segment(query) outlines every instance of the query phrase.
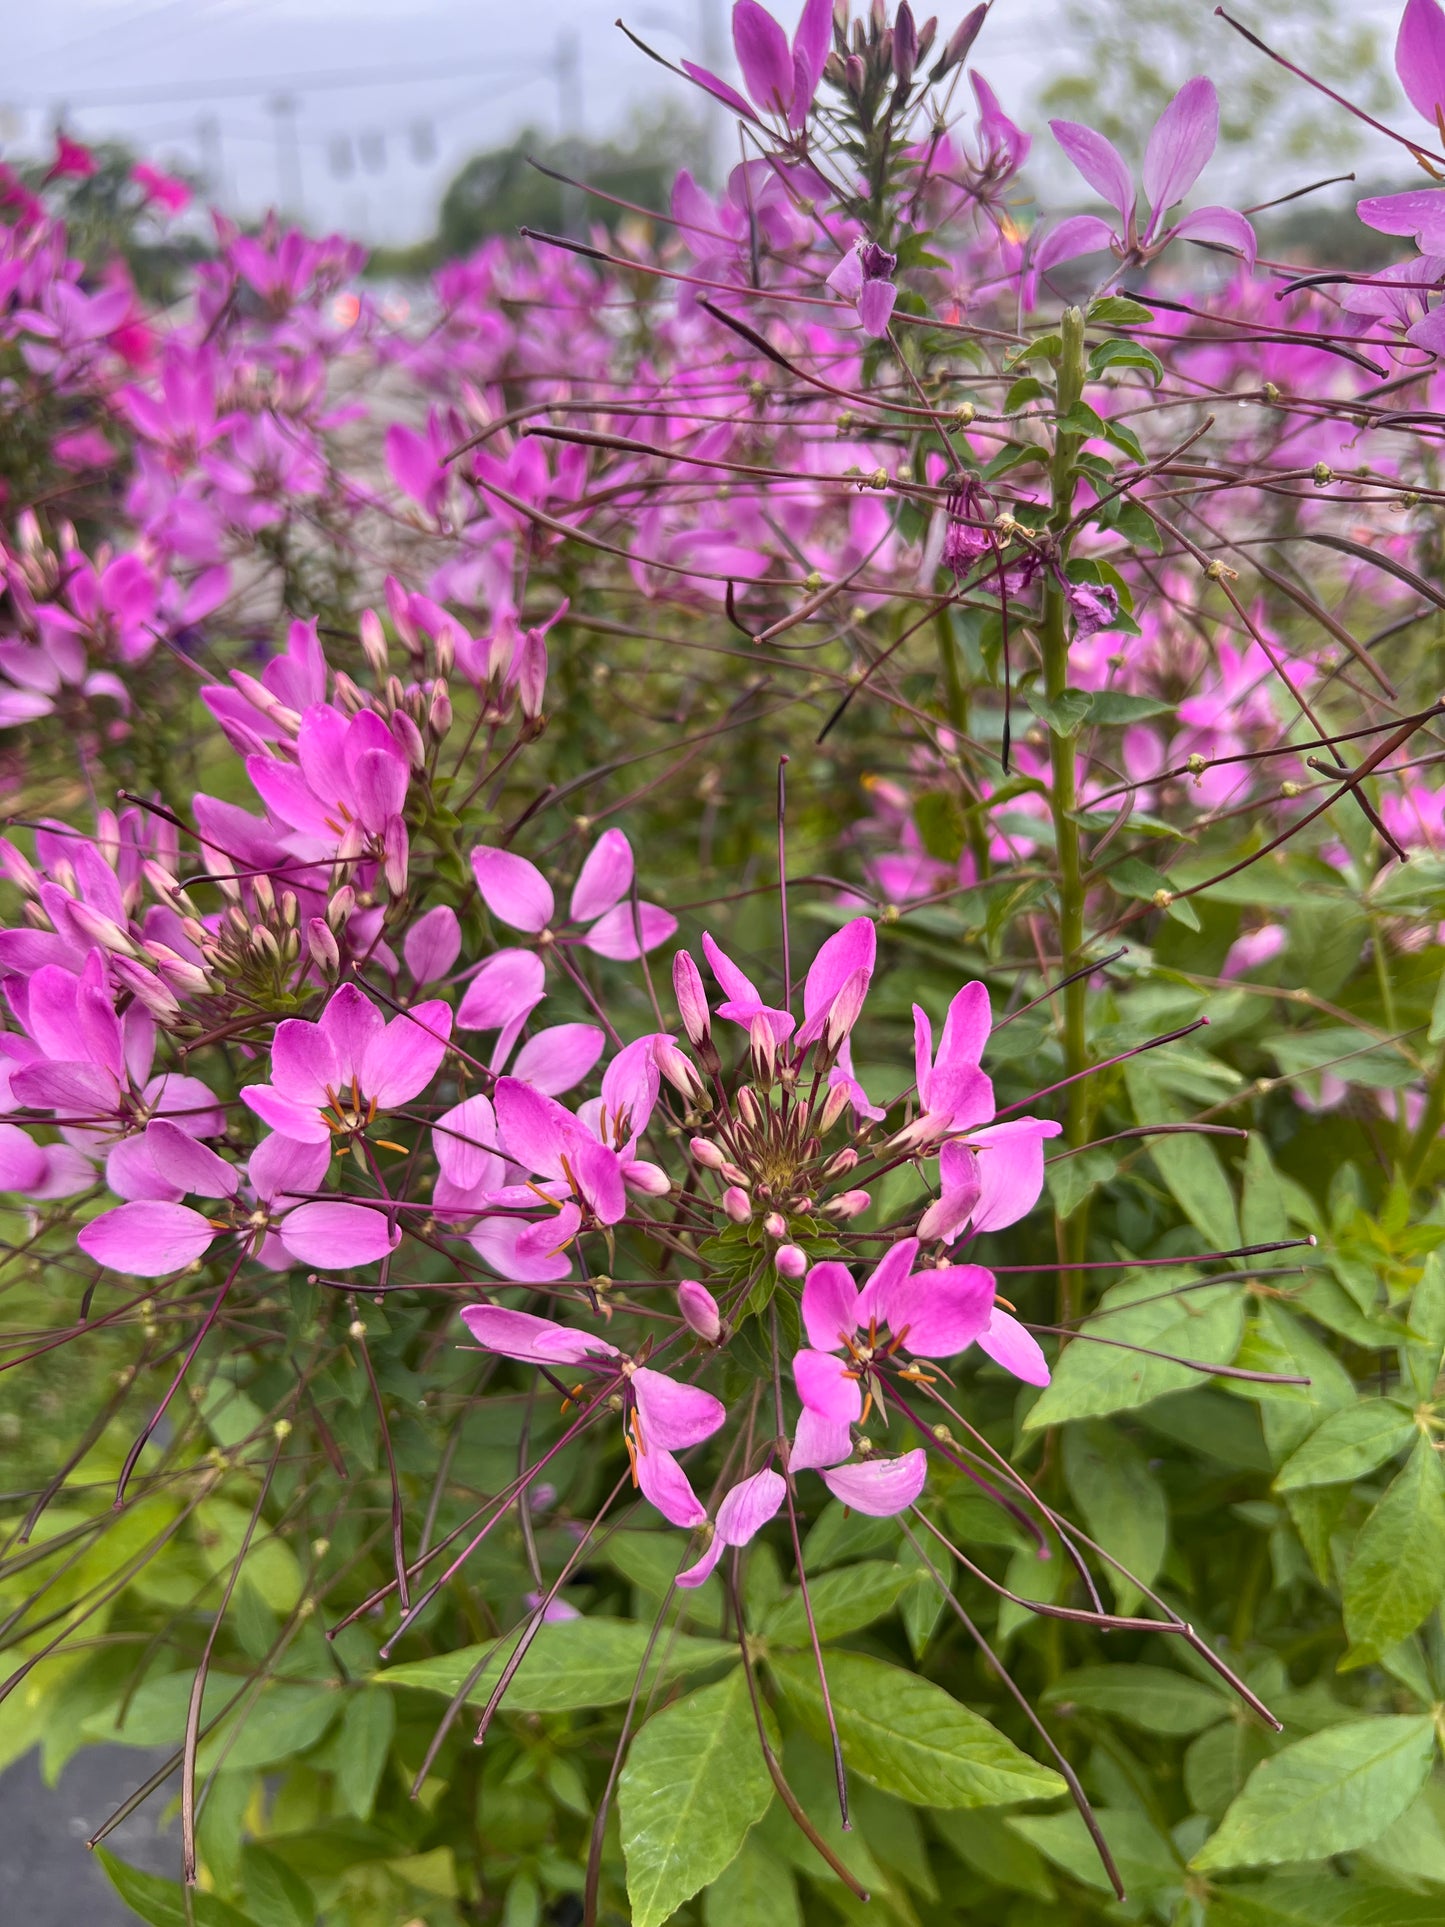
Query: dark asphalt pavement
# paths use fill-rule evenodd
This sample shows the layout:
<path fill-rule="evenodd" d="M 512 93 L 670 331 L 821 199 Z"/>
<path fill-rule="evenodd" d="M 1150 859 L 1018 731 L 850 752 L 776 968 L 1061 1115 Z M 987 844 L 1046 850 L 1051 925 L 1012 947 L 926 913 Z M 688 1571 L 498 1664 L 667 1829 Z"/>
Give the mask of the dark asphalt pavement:
<path fill-rule="evenodd" d="M 137 1917 L 121 1901 L 84 1842 L 108 1815 L 152 1773 L 165 1756 L 125 1747 L 85 1746 L 68 1762 L 56 1788 L 48 1789 L 41 1779 L 36 1751 L 0 1773 L 0 1920 L 31 1927 L 136 1927 Z M 178 1879 L 180 1848 L 178 1828 L 159 1835 L 156 1823 L 173 1789 L 162 1789 L 115 1830 L 106 1843 L 117 1856 L 149 1871 Z"/>

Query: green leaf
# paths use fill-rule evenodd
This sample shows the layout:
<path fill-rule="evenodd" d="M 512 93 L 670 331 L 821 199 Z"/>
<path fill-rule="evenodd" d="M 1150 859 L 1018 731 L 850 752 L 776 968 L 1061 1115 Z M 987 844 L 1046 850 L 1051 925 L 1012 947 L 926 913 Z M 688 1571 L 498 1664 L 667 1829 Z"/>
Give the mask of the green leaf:
<path fill-rule="evenodd" d="M 1322 1876 L 1291 1876 L 1248 1887 L 1233 1887 L 1219 1892 L 1209 1906 L 1209 1927 L 1439 1927 L 1440 1909 L 1438 1897 L 1419 1897 L 1395 1887 L 1366 1884 L 1355 1875 L 1342 1880 Z"/>
<path fill-rule="evenodd" d="M 1097 378 L 1106 368 L 1128 366 L 1143 368 L 1149 372 L 1156 384 L 1163 377 L 1163 367 L 1158 357 L 1142 344 L 1118 339 L 1111 339 L 1100 343 L 1092 351 L 1089 358 L 1089 373 L 1091 378 Z"/>
<path fill-rule="evenodd" d="M 1348 1665 L 1366 1664 L 1417 1628 L 1445 1595 L 1445 1474 L 1430 1439 L 1421 1437 L 1408 1461 L 1361 1529 L 1343 1584 L 1344 1625 L 1351 1641 Z"/>
<path fill-rule="evenodd" d="M 1122 1809 L 1113 1811 L 1096 1809 L 1095 1817 L 1114 1856 L 1131 1898 L 1183 1882 L 1183 1868 L 1170 1845 L 1143 1813 Z M 1073 1809 L 1046 1815 L 1010 1816 L 1008 1825 L 1053 1862 L 1086 1886 L 1111 1893 L 1112 1884 L 1081 1816 Z"/>
<path fill-rule="evenodd" d="M 1174 1736 L 1193 1735 L 1230 1717 L 1234 1704 L 1221 1693 L 1182 1673 L 1143 1663 L 1090 1666 L 1065 1674 L 1045 1691 L 1043 1698 L 1047 1704 L 1107 1714 L 1148 1732 Z"/>
<path fill-rule="evenodd" d="M 1087 313 L 1088 324 L 1095 326 L 1124 326 L 1146 324 L 1154 319 L 1153 311 L 1141 303 L 1127 296 L 1115 294 L 1101 297 L 1091 304 Z"/>
<path fill-rule="evenodd" d="M 982 1809 L 968 1811 L 946 1811 L 930 1814 L 930 1823 L 953 1852 L 969 1867 L 990 1881 L 1039 1899 L 1053 1901 L 1056 1889 L 1038 1850 L 1012 1830 L 1005 1816 Z"/>
<path fill-rule="evenodd" d="M 870 1656 L 836 1651 L 826 1657 L 829 1692 L 846 1763 L 867 1781 L 914 1804 L 947 1808 L 997 1805 L 1056 1796 L 1065 1787 L 1059 1775 L 1029 1758 L 987 1722 L 926 1679 Z M 819 1684 L 811 1656 L 780 1653 L 769 1657 L 769 1667 L 787 1699 L 816 1738 L 826 1737 L 827 1725 Z"/>
<path fill-rule="evenodd" d="M 267 1927 L 315 1927 L 318 1911 L 315 1898 L 307 1884 L 285 1861 L 262 1845 L 248 1841 L 242 1851 L 243 1880 L 248 1904 L 258 1919 L 267 1923 Z"/>
<path fill-rule="evenodd" d="M 1296 1452 L 1287 1460 L 1274 1481 L 1277 1491 L 1352 1481 L 1372 1471 L 1397 1454 L 1416 1434 L 1416 1426 L 1410 1415 L 1388 1400 L 1374 1397 L 1329 1415 Z"/>
<path fill-rule="evenodd" d="M 1132 1614 L 1144 1597 L 1139 1587 L 1151 1585 L 1162 1567 L 1168 1544 L 1168 1508 L 1164 1492 L 1138 1448 L 1121 1432 L 1100 1422 L 1067 1426 L 1063 1436 L 1063 1464 L 1068 1487 L 1092 1538 L 1127 1568 L 1132 1578 L 1107 1565 L 1105 1571 L 1119 1614 Z"/>
<path fill-rule="evenodd" d="M 1147 459 L 1144 449 L 1137 435 L 1130 429 L 1117 421 L 1110 421 L 1105 425 L 1104 434 L 1111 443 L 1125 451 L 1139 464 L 1144 465 Z"/>
<path fill-rule="evenodd" d="M 198 1759 L 202 1771 L 209 1771 L 225 1749 L 224 1770 L 235 1771 L 274 1764 L 315 1744 L 341 1709 L 341 1696 L 327 1686 L 271 1681 L 255 1697 L 245 1698 L 201 1744 Z M 88 1737 L 130 1746 L 179 1746 L 183 1738 L 193 1676 L 187 1670 L 146 1680 L 130 1698 L 121 1726 L 117 1727 L 113 1708 L 89 1715 L 81 1724 Z M 208 1676 L 202 1703 L 202 1727 L 217 1719 L 228 1702 L 249 1684 L 240 1676 L 212 1673 Z"/>
<path fill-rule="evenodd" d="M 1071 1419 L 1096 1416 L 1140 1406 L 1161 1395 L 1201 1385 L 1200 1374 L 1166 1358 L 1087 1342 L 1089 1332 L 1113 1341 L 1208 1363 L 1230 1363 L 1238 1348 L 1243 1318 L 1241 1287 L 1231 1284 L 1203 1284 L 1187 1269 L 1159 1268 L 1121 1281 L 1105 1294 L 1100 1308 L 1060 1354 L 1050 1383 L 1025 1417 L 1022 1430 L 1029 1433 Z M 1195 1289 L 1177 1291 L 1188 1282 Z"/>
<path fill-rule="evenodd" d="M 705 1927 L 804 1927 L 793 1869 L 770 1853 L 751 1835 L 745 1839 L 741 1850 L 706 1890 L 703 1912 Z"/>
<path fill-rule="evenodd" d="M 1109 1182 L 1117 1173 L 1118 1161 L 1109 1151 L 1085 1149 L 1051 1158 L 1046 1165 L 1046 1177 L 1050 1198 L 1060 1218 L 1067 1219 L 1098 1186 Z"/>
<path fill-rule="evenodd" d="M 634 1739 L 619 1784 L 619 1812 L 633 1927 L 657 1927 L 726 1868 L 771 1800 L 773 1788 L 761 1755 L 744 1672 L 738 1667 L 730 1676 L 678 1700 L 651 1718 Z"/>
<path fill-rule="evenodd" d="M 1133 695 L 1117 690 L 1105 689 L 1092 692 L 1088 719 L 1092 724 L 1111 725 L 1128 724 L 1173 712 L 1174 704 L 1154 697 Z"/>
<path fill-rule="evenodd" d="M 345 1809 L 361 1820 L 369 1820 L 395 1728 L 395 1701 L 391 1694 L 375 1686 L 365 1688 L 349 1697 L 339 1737 L 341 1759 L 337 1774 L 337 1784 Z"/>
<path fill-rule="evenodd" d="M 156 1927 L 189 1927 L 192 1919 L 197 1927 L 257 1927 L 251 1918 L 214 1895 L 193 1892 L 191 1899 L 193 1914 L 188 1914 L 185 1894 L 179 1884 L 139 1870 L 118 1859 L 103 1848 L 96 1848 L 96 1857 L 120 1897 L 140 1919 Z"/>
<path fill-rule="evenodd" d="M 919 1573 L 890 1562 L 872 1560 L 846 1566 L 814 1578 L 807 1588 L 819 1639 L 836 1639 L 868 1625 L 890 1610 L 909 1586 L 919 1583 Z M 772 1643 L 803 1646 L 810 1642 L 802 1593 L 798 1590 L 777 1606 L 762 1624 L 762 1632 Z"/>
<path fill-rule="evenodd" d="M 598 1616 L 545 1623 L 511 1682 L 505 1705 L 515 1712 L 551 1712 L 626 1702 L 646 1659 L 651 1630 L 641 1623 Z M 389 1667 L 376 1675 L 379 1683 L 453 1695 L 490 1648 L 478 1645 L 439 1656 Z M 678 1634 L 661 1643 L 660 1670 L 669 1673 L 692 1671 L 737 1657 L 736 1647 L 725 1642 Z M 510 1635 L 492 1655 L 468 1696 L 471 1702 L 484 1703 L 496 1685 L 521 1632 Z"/>
<path fill-rule="evenodd" d="M 1050 392 L 1037 376 L 1027 375 L 1013 383 L 1008 392 L 1004 404 L 1004 414 L 1012 414 L 1027 402 L 1047 396 Z"/>
<path fill-rule="evenodd" d="M 1087 692 L 1071 689 L 1064 689 L 1056 699 L 1048 699 L 1041 690 L 1031 689 L 1026 693 L 1029 707 L 1056 735 L 1069 740 L 1076 734 L 1088 715 L 1091 699 Z"/>
<path fill-rule="evenodd" d="M 1173 1134 L 1150 1139 L 1149 1152 L 1155 1167 L 1184 1212 L 1213 1248 L 1221 1250 L 1237 1247 L 1242 1241 L 1234 1198 L 1214 1146 L 1207 1137 L 1190 1134 Z M 1122 1067 L 1133 1111 L 1141 1125 L 1175 1120 L 1181 1107 L 1167 1086 L 1168 1069 L 1135 1058 Z"/>
<path fill-rule="evenodd" d="M 1436 1046 L 1445 1041 L 1445 972 L 1442 972 L 1433 1002 L 1427 1038 L 1428 1043 L 1432 1046 Z"/>
<path fill-rule="evenodd" d="M 1216 1831 L 1189 1864 L 1197 1870 L 1266 1865 L 1321 1858 L 1369 1845 L 1408 1808 L 1425 1782 L 1434 1754 L 1434 1724 L 1428 1716 L 1372 1718 L 1333 1726 L 1289 1746 L 1256 1767 Z"/>

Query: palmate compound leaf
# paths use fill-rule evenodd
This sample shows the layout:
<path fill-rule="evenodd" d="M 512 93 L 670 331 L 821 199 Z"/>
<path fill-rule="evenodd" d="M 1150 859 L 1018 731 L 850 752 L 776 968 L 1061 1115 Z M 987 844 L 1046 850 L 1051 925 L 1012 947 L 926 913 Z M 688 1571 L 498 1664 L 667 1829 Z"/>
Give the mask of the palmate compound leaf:
<path fill-rule="evenodd" d="M 746 1679 L 740 1666 L 725 1678 L 690 1694 L 654 1715 L 634 1738 L 618 1787 L 620 1827 L 634 1927 L 659 1927 L 688 1899 L 719 1876 L 738 1853 L 748 1832 L 765 1813 L 774 1790 L 761 1755 Z"/>
<path fill-rule="evenodd" d="M 651 1630 L 641 1623 L 596 1616 L 546 1623 L 535 1638 L 509 1687 L 505 1707 L 515 1712 L 554 1712 L 626 1702 L 647 1658 Z M 481 1644 L 432 1658 L 390 1666 L 375 1676 L 381 1683 L 453 1696 L 489 1649 Z M 678 1634 L 658 1643 L 655 1659 L 658 1670 L 668 1674 L 692 1671 L 737 1658 L 735 1645 Z M 508 1635 L 489 1660 L 467 1697 L 471 1703 L 485 1703 L 496 1685 L 520 1634 Z"/>
<path fill-rule="evenodd" d="M 828 1688 L 846 1763 L 867 1781 L 914 1804 L 942 1808 L 986 1807 L 1055 1797 L 1066 1790 L 1061 1776 L 1030 1758 L 990 1724 L 928 1680 L 870 1656 L 848 1652 L 826 1654 Z M 815 1737 L 826 1738 L 827 1726 L 818 1678 L 811 1654 L 774 1653 L 767 1663 L 783 1694 Z"/>
<path fill-rule="evenodd" d="M 1190 1268 L 1165 1267 L 1124 1279 L 1105 1294 L 1098 1312 L 1059 1356 L 1052 1381 L 1024 1418 L 1024 1431 L 1033 1431 L 1070 1420 L 1136 1408 L 1163 1394 L 1196 1388 L 1204 1382 L 1199 1373 L 1169 1360 L 1115 1347 L 1121 1342 L 1206 1363 L 1230 1363 L 1238 1348 L 1243 1324 L 1243 1298 L 1239 1285 L 1202 1283 Z M 1116 1343 L 1100 1346 L 1089 1342 L 1086 1334 L 1093 1333 Z"/>
<path fill-rule="evenodd" d="M 1424 1436 L 1361 1529 L 1345 1576 L 1343 1596 L 1345 1627 L 1352 1643 L 1345 1667 L 1367 1664 L 1420 1626 L 1445 1594 L 1445 1475 L 1431 1440 Z"/>
<path fill-rule="evenodd" d="M 1388 1716 L 1343 1723 L 1307 1737 L 1259 1764 L 1226 1812 L 1219 1827 L 1189 1864 L 1197 1871 L 1272 1865 L 1317 1859 L 1369 1845 L 1412 1804 L 1430 1771 L 1434 1750 L 1434 1724 L 1430 1716 Z"/>

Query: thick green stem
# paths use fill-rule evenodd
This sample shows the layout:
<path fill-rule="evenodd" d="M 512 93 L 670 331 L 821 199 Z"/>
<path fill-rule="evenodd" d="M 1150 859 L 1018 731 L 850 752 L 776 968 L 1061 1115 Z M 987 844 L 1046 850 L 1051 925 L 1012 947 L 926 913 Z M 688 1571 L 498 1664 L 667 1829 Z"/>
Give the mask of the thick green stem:
<path fill-rule="evenodd" d="M 950 611 L 946 607 L 938 612 L 934 622 L 950 725 L 960 738 L 968 737 L 971 727 L 969 692 L 963 677 L 959 645 Z M 977 807 L 978 795 L 975 787 L 967 811 L 967 841 L 974 857 L 976 871 L 980 882 L 989 876 L 991 867 L 988 851 L 988 833 L 982 810 Z M 962 757 L 961 748 L 955 752 Z"/>
<path fill-rule="evenodd" d="M 1051 803 L 1058 868 L 1058 928 L 1062 976 L 1080 967 L 1084 945 L 1084 883 L 1077 809 L 1075 737 L 1050 725 Z M 1067 530 L 1072 517 L 1080 434 L 1059 430 L 1050 469 L 1051 492 L 1049 531 L 1056 545 L 1055 565 L 1045 582 L 1041 636 L 1046 697 L 1055 704 L 1068 685 L 1068 606 L 1058 572 L 1067 560 Z M 1057 373 L 1057 414 L 1065 418 L 1082 397 L 1085 376 L 1084 315 L 1079 308 L 1068 308 L 1062 317 Z M 1087 1067 L 1086 984 L 1080 979 L 1061 993 L 1065 1073 L 1074 1078 Z M 1069 1087 L 1065 1135 L 1070 1146 L 1086 1142 L 1089 1129 L 1088 1083 L 1079 1080 Z M 1061 1257 L 1080 1259 L 1086 1234 L 1086 1206 L 1081 1206 L 1062 1229 Z M 1066 1271 L 1061 1279 L 1061 1307 L 1067 1317 L 1077 1316 L 1080 1274 Z"/>

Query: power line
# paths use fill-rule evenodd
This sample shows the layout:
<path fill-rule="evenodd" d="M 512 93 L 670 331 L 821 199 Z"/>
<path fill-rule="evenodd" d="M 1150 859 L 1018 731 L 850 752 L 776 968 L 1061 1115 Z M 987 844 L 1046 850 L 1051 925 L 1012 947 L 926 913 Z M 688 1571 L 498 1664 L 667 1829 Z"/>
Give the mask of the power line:
<path fill-rule="evenodd" d="M 175 82 L 153 87 L 100 89 L 73 91 L 63 86 L 49 90 L 45 95 L 8 95 L 13 104 L 39 108 L 58 97 L 71 107 L 141 105 L 208 98 L 234 98 L 275 95 L 281 89 L 298 95 L 307 92 L 392 85 L 399 82 L 441 80 L 464 74 L 484 78 L 509 74 L 544 74 L 551 70 L 550 63 L 489 61 L 484 63 L 459 59 L 445 64 L 403 65 L 303 74 L 287 73 L 233 80 L 195 80 Z"/>

